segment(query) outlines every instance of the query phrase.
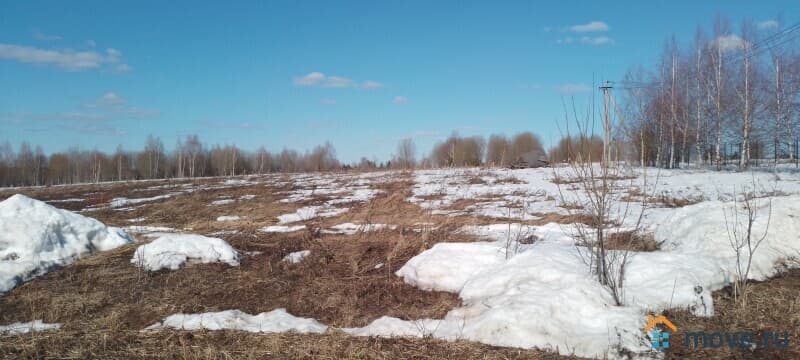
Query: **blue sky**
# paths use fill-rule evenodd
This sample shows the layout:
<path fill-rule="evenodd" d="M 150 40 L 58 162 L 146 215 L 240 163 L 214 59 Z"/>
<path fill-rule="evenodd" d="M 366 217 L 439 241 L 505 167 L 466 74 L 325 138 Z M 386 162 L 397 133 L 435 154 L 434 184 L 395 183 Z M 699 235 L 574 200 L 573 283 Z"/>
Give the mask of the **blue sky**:
<path fill-rule="evenodd" d="M 288 146 L 302 151 L 329 139 L 344 162 L 364 157 L 387 160 L 401 137 L 413 137 L 420 152 L 427 153 L 434 142 L 457 130 L 461 135 L 511 134 L 528 129 L 537 133 L 548 143 L 560 137 L 557 124 L 563 117 L 562 99 L 574 98 L 584 108 L 589 100 L 592 80 L 619 80 L 631 64 L 651 65 L 672 33 L 684 44 L 691 40 L 697 23 L 709 29 L 715 15 L 727 15 L 735 25 L 746 17 L 758 22 L 781 18 L 788 24 L 798 22 L 800 3 L 793 1 L 602 1 L 254 1 L 250 2 L 172 1 L 5 1 L 0 16 L 0 139 L 16 146 L 24 140 L 41 145 L 47 153 L 73 146 L 113 151 L 119 143 L 127 149 L 140 149 L 149 133 L 160 136 L 169 150 L 180 136 L 197 133 L 206 144 L 235 144 L 247 150 L 263 145 L 274 152 Z"/>

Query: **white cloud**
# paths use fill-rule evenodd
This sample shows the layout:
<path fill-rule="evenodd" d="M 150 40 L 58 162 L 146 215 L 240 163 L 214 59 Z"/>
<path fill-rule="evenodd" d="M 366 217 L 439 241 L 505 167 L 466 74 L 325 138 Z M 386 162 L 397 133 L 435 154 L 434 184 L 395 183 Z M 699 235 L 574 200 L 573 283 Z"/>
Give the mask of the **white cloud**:
<path fill-rule="evenodd" d="M 337 76 L 329 76 L 319 72 L 312 72 L 303 76 L 295 78 L 293 82 L 295 86 L 302 87 L 312 87 L 335 88 L 351 88 L 355 87 L 367 89 L 373 89 L 383 87 L 383 84 L 372 80 L 368 80 L 361 83 L 349 78 Z"/>
<path fill-rule="evenodd" d="M 614 40 L 606 36 L 590 37 L 585 36 L 581 38 L 581 43 L 586 44 L 594 45 L 598 45 L 613 44 Z"/>
<path fill-rule="evenodd" d="M 609 26 L 604 22 L 600 21 L 591 21 L 585 24 L 572 25 L 569 29 L 574 32 L 601 32 L 609 30 Z"/>
<path fill-rule="evenodd" d="M 122 63 L 122 53 L 116 49 L 110 48 L 106 49 L 105 53 L 94 51 L 76 51 L 71 49 L 49 50 L 26 46 L 0 43 L 0 59 L 13 60 L 24 63 L 44 65 L 52 65 L 70 71 L 81 71 L 100 68 L 106 65 L 126 65 Z M 128 66 L 126 70 L 131 70 Z"/>
<path fill-rule="evenodd" d="M 384 86 L 383 84 L 375 81 L 367 80 L 368 81 L 364 81 L 361 85 L 361 87 L 367 89 L 371 89 L 380 88 Z"/>
<path fill-rule="evenodd" d="M 123 64 L 125 63 L 121 64 L 120 64 L 115 67 L 114 70 L 119 73 L 125 73 L 130 72 L 133 70 L 132 67 L 127 64 Z"/>
<path fill-rule="evenodd" d="M 48 34 L 46 34 L 37 29 L 33 29 L 33 37 L 38 40 L 45 41 L 57 41 L 62 40 L 62 37 L 58 35 Z"/>
<path fill-rule="evenodd" d="M 25 127 L 24 131 L 35 131 L 48 132 L 69 131 L 82 134 L 109 135 L 113 136 L 126 134 L 115 126 L 118 122 L 133 119 L 141 119 L 159 115 L 158 111 L 131 106 L 125 98 L 113 91 L 109 91 L 96 98 L 81 104 L 84 109 L 46 113 L 0 113 L 0 123 L 5 122 Z"/>
<path fill-rule="evenodd" d="M 320 72 L 312 72 L 301 77 L 294 79 L 294 85 L 302 87 L 315 87 L 317 86 L 322 87 L 339 88 L 352 86 L 354 84 L 353 80 L 347 78 L 335 76 L 327 76 Z"/>
<path fill-rule="evenodd" d="M 777 29 L 779 26 L 779 22 L 773 19 L 769 19 L 769 20 L 762 21 L 757 23 L 756 26 L 758 29 L 762 30 Z"/>
<path fill-rule="evenodd" d="M 115 92 L 112 91 L 104 93 L 102 96 L 84 104 L 83 103 L 84 108 L 93 109 L 104 112 L 110 118 L 112 114 L 122 116 L 130 116 L 138 118 L 149 117 L 158 115 L 160 113 L 155 110 L 141 108 L 129 105 L 127 99 Z"/>
<path fill-rule="evenodd" d="M 568 94 L 582 93 L 591 91 L 591 87 L 587 85 L 583 84 L 563 84 L 556 88 L 559 92 L 563 93 Z"/>
<path fill-rule="evenodd" d="M 725 36 L 721 36 L 716 39 L 717 44 L 723 52 L 738 50 L 743 48 L 746 42 L 742 38 L 734 34 Z"/>
<path fill-rule="evenodd" d="M 571 37 L 567 37 L 560 39 L 556 40 L 556 43 L 559 44 L 569 44 L 573 42 L 573 38 Z"/>
<path fill-rule="evenodd" d="M 393 104 L 399 105 L 403 105 L 408 103 L 408 98 L 403 96 L 395 96 L 392 101 Z"/>
<path fill-rule="evenodd" d="M 102 103 L 107 105 L 114 106 L 124 105 L 126 102 L 126 100 L 114 92 L 107 92 L 100 99 Z"/>

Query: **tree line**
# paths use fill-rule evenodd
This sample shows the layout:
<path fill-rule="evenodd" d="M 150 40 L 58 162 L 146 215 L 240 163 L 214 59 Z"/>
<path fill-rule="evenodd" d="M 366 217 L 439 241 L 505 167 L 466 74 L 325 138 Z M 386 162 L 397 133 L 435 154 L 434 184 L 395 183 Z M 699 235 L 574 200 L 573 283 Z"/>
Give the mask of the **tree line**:
<path fill-rule="evenodd" d="M 710 32 L 698 25 L 693 41 L 681 46 L 674 36 L 666 42 L 658 62 L 648 69 L 640 65 L 632 67 L 620 83 L 611 85 L 624 95 L 621 107 L 612 109 L 612 115 L 618 115 L 619 129 L 613 136 L 618 157 L 626 157 L 653 166 L 672 168 L 691 163 L 710 165 L 719 168 L 730 162 L 743 169 L 764 158 L 776 163 L 782 160 L 798 161 L 798 113 L 800 89 L 800 56 L 797 39 L 800 35 L 800 24 L 781 27 L 777 21 L 757 23 L 745 19 L 735 31 L 728 18 L 717 17 Z"/>
<path fill-rule="evenodd" d="M 45 155 L 40 145 L 34 149 L 26 142 L 21 143 L 17 152 L 6 142 L 0 145 L 0 186 L 30 186 L 149 179 L 219 176 L 229 176 L 277 172 L 299 172 L 336 170 L 342 167 L 336 156 L 335 148 L 328 142 L 304 153 L 289 149 L 276 153 L 271 153 L 262 147 L 252 152 L 244 151 L 233 145 L 206 147 L 195 134 L 179 139 L 172 152 L 167 152 L 160 138 L 149 135 L 141 151 L 126 151 L 120 145 L 112 155 L 96 150 L 81 150 L 75 146 L 66 151 Z"/>
<path fill-rule="evenodd" d="M 27 142 L 22 142 L 16 152 L 8 141 L 0 144 L 0 187 L 51 185 L 151 179 L 226 176 L 288 172 L 309 172 L 357 169 L 361 170 L 480 166 L 509 166 L 522 157 L 547 159 L 548 155 L 539 137 L 531 132 L 522 132 L 509 137 L 502 135 L 490 135 L 488 140 L 480 136 L 463 137 L 455 133 L 435 145 L 429 155 L 419 158 L 416 146 L 412 139 L 408 138 L 399 141 L 395 152 L 390 160 L 381 162 L 363 157 L 355 163 L 345 164 L 337 159 L 335 147 L 329 142 L 302 153 L 291 149 L 274 152 L 267 151 L 263 146 L 254 151 L 245 151 L 234 145 L 210 146 L 203 144 L 197 135 L 190 135 L 179 139 L 172 150 L 168 152 L 160 138 L 152 135 L 148 136 L 142 149 L 137 151 L 126 150 L 120 145 L 113 154 L 95 150 L 82 150 L 76 147 L 46 155 L 40 146 L 33 147 Z M 550 161 L 567 161 L 571 141 L 563 140 L 550 151 Z"/>

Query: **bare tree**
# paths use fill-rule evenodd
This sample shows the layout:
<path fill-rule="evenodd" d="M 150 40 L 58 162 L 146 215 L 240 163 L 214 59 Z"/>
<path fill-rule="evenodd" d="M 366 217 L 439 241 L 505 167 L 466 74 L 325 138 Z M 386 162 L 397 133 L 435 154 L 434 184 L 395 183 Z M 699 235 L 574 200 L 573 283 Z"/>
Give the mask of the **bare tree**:
<path fill-rule="evenodd" d="M 733 293 L 735 300 L 739 300 L 743 306 L 746 306 L 748 280 L 754 256 L 767 235 L 772 213 L 772 200 L 771 195 L 766 195 L 767 206 L 757 196 L 758 186 L 753 176 L 752 188 L 742 188 L 741 193 L 737 193 L 734 186 L 734 199 L 732 209 L 723 211 L 730 244 L 736 260 L 736 277 L 734 281 Z M 754 225 L 764 207 L 767 211 L 767 218 L 763 234 L 755 234 Z M 742 197 L 741 204 L 736 198 Z"/>
<path fill-rule="evenodd" d="M 413 168 L 416 164 L 416 147 L 412 138 L 405 138 L 400 140 L 398 144 L 394 159 L 393 165 L 403 169 L 408 169 Z"/>

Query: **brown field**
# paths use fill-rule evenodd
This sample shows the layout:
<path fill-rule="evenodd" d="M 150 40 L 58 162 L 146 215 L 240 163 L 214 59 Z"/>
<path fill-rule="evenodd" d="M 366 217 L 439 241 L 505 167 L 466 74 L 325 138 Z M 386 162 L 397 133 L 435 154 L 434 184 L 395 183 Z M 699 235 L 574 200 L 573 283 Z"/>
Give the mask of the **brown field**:
<path fill-rule="evenodd" d="M 472 236 L 456 232 L 462 225 L 496 223 L 502 220 L 471 216 L 438 216 L 407 201 L 413 183 L 408 173 L 371 186 L 383 191 L 369 201 L 346 204 L 351 210 L 341 215 L 302 222 L 309 228 L 293 233 L 263 233 L 257 229 L 277 223 L 276 216 L 330 199 L 323 194 L 298 202 L 278 202 L 290 191 L 302 188 L 284 176 L 269 177 L 256 184 L 206 189 L 140 205 L 127 212 L 109 208 L 83 213 L 112 226 L 131 226 L 129 219 L 146 218 L 136 225 L 163 226 L 203 234 L 236 229 L 238 233 L 218 235 L 245 254 L 240 267 L 217 264 L 192 265 L 178 271 L 143 272 L 130 263 L 136 244 L 89 256 L 29 282 L 0 297 L 0 325 L 41 319 L 47 322 L 64 324 L 63 329 L 14 336 L 0 335 L 0 357 L 9 358 L 83 359 L 88 358 L 194 358 L 217 359 L 249 358 L 482 359 L 537 359 L 564 358 L 546 351 L 502 348 L 466 341 L 448 342 L 434 339 L 396 338 L 390 339 L 353 337 L 334 329 L 320 335 L 280 334 L 254 334 L 230 331 L 140 331 L 145 327 L 177 312 L 191 313 L 237 309 L 253 314 L 285 307 L 292 315 L 314 318 L 331 327 L 360 327 L 385 314 L 405 319 L 440 318 L 461 302 L 455 293 L 421 291 L 392 274 L 413 256 L 439 242 L 477 240 Z M 699 319 L 687 313 L 672 311 L 665 314 L 682 329 L 733 329 L 748 330 L 785 329 L 793 335 L 790 350 L 764 353 L 741 350 L 704 351 L 683 348 L 678 333 L 668 358 L 800 358 L 800 272 L 792 271 L 779 278 L 754 285 L 749 309 L 736 308 L 724 289 L 715 293 L 716 317 Z M 172 186 L 220 184 L 220 179 L 203 179 L 195 181 L 163 181 L 25 189 L 20 191 L 0 191 L 0 200 L 18 192 L 43 200 L 83 198 L 87 201 L 58 203 L 54 206 L 77 211 L 91 205 L 103 205 L 117 197 L 140 198 L 165 194 Z M 350 235 L 323 234 L 320 229 L 345 222 L 399 225 L 396 229 Z M 299 264 L 291 265 L 280 261 L 287 253 L 308 249 L 312 254 Z M 237 198 L 245 194 L 256 195 L 255 199 L 209 207 L 210 202 L 227 197 Z M 531 223 L 555 221 L 567 223 L 581 219 L 542 213 L 543 219 Z M 214 221 L 220 215 L 243 215 L 243 220 L 227 222 Z M 640 250 L 651 251 L 655 245 L 644 239 Z M 464 200 L 453 207 L 462 208 L 472 203 Z M 137 236 L 137 241 L 148 241 L 147 237 Z"/>

